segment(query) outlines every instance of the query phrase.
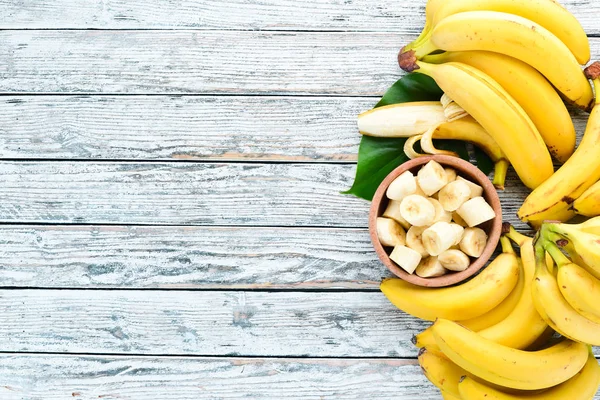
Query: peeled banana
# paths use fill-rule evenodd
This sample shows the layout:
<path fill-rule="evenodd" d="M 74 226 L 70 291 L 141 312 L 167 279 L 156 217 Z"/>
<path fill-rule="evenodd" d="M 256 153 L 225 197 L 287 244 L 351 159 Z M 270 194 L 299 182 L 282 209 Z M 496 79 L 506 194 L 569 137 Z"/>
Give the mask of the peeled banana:
<path fill-rule="evenodd" d="M 425 102 L 413 102 L 394 104 L 373 109 L 360 114 L 358 117 L 358 128 L 360 133 L 364 135 L 382 137 L 408 137 L 423 133 L 430 128 L 446 121 L 446 119 L 442 105 L 439 101 L 427 101 Z"/>

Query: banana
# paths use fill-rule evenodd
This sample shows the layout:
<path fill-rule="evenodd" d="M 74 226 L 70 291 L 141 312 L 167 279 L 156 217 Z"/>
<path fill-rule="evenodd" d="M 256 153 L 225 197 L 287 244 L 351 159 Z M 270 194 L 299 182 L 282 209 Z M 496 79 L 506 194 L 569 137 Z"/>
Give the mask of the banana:
<path fill-rule="evenodd" d="M 450 0 L 431 8 L 436 9 L 429 19 L 430 23 L 427 28 L 435 26 L 448 16 L 467 11 L 494 11 L 512 14 L 528 19 L 544 27 L 561 40 L 570 50 L 581 65 L 586 64 L 590 58 L 590 48 L 587 36 L 577 19 L 557 2 L 552 0 Z"/>
<path fill-rule="evenodd" d="M 600 325 L 600 281 L 594 277 L 582 268 L 573 263 L 568 263 L 563 265 L 558 265 L 557 282 L 561 292 L 567 301 L 579 314 Z"/>
<path fill-rule="evenodd" d="M 448 183 L 446 174 L 443 167 L 435 161 L 431 160 L 417 172 L 417 181 L 419 186 L 427 196 L 430 196 L 437 192 Z"/>
<path fill-rule="evenodd" d="M 464 233 L 465 228 L 462 226 L 458 224 L 454 223 L 450 223 L 451 227 L 454 229 L 455 233 L 455 241 L 453 245 L 451 248 L 455 247 L 454 248 L 458 249 L 460 248 L 456 248 L 459 244 L 462 239 L 462 237 Z"/>
<path fill-rule="evenodd" d="M 412 249 L 416 251 L 424 258 L 429 256 L 429 254 L 423 245 L 422 236 L 423 233 L 427 227 L 423 227 L 411 226 L 408 230 L 406 236 L 406 245 Z"/>
<path fill-rule="evenodd" d="M 433 144 L 432 139 L 459 140 L 469 142 L 483 150 L 488 155 L 495 165 L 493 184 L 498 188 L 503 189 L 508 165 L 508 161 L 504 153 L 492 137 L 470 115 L 457 120 L 446 122 L 429 129 L 424 133 L 420 139 L 421 148 L 425 152 L 431 154 L 448 154 L 458 156 L 458 154 L 444 150 L 437 150 Z M 448 183 L 457 178 L 454 174 L 449 176 Z"/>
<path fill-rule="evenodd" d="M 411 42 L 400 51 L 400 54 L 411 49 L 416 47 L 425 39 L 430 32 L 433 25 L 433 20 L 434 16 L 438 8 L 447 0 L 428 0 L 426 5 L 425 10 L 426 19 L 424 28 L 420 34 L 415 41 Z"/>
<path fill-rule="evenodd" d="M 433 223 L 436 214 L 433 204 L 425 197 L 414 194 L 413 195 L 409 195 L 403 198 L 400 204 L 400 213 L 403 218 L 413 226 L 427 226 Z"/>
<path fill-rule="evenodd" d="M 440 288 L 430 288 L 413 285 L 400 279 L 391 278 L 383 281 L 380 288 L 389 301 L 398 308 L 415 317 L 431 321 L 437 318 L 446 318 L 456 320 L 464 320 L 477 317 L 491 310 L 502 302 L 509 295 L 516 285 L 519 275 L 519 267 L 516 255 L 512 253 L 502 253 L 475 277 L 466 282 L 456 286 Z"/>
<path fill-rule="evenodd" d="M 581 142 L 572 156 L 555 174 L 531 193 L 526 199 L 518 212 L 519 218 L 526 222 L 540 222 L 544 220 L 556 220 L 565 221 L 574 215 L 574 211 L 569 211 L 569 206 L 590 187 L 600 179 L 600 148 L 597 144 L 600 140 L 600 107 L 594 107 L 589 118 L 586 129 Z M 587 76 L 594 80 L 595 93 L 600 93 L 600 80 L 596 79 L 600 76 L 600 63 L 596 62 L 586 69 Z M 600 101 L 600 95 L 596 100 L 597 105 Z"/>
<path fill-rule="evenodd" d="M 471 189 L 468 184 L 463 181 L 458 179 L 447 184 L 442 188 L 440 190 L 438 194 L 438 199 L 444 210 L 451 212 L 455 211 L 465 202 L 471 197 Z"/>
<path fill-rule="evenodd" d="M 455 170 L 452 168 L 444 168 L 447 178 L 447 182 L 449 183 L 454 181 L 455 179 L 456 181 L 457 175 L 456 170 Z"/>
<path fill-rule="evenodd" d="M 390 200 L 387 206 L 382 215 L 384 217 L 393 219 L 399 223 L 407 231 L 411 226 L 401 215 L 400 211 L 400 207 L 401 201 Z"/>
<path fill-rule="evenodd" d="M 560 256 L 566 258 L 555 245 L 542 239 L 535 244 L 536 262 L 536 271 L 534 281 L 532 288 L 532 295 L 535 306 L 539 313 L 549 326 L 562 335 L 576 341 L 587 343 L 594 345 L 600 345 L 600 324 L 591 321 L 579 314 L 564 298 L 559 288 L 556 278 L 548 271 L 545 261 L 545 255 L 544 251 L 548 251 L 557 263 Z"/>
<path fill-rule="evenodd" d="M 427 198 L 434 207 L 435 211 L 434 223 L 440 221 L 447 222 L 451 222 L 452 218 L 452 214 L 444 209 L 438 200 L 434 198 Z"/>
<path fill-rule="evenodd" d="M 487 243 L 488 236 L 481 228 L 473 227 L 469 227 L 465 229 L 460 242 L 459 245 L 461 251 L 470 256 L 476 258 L 480 256 L 483 252 Z"/>
<path fill-rule="evenodd" d="M 413 274 L 420 262 L 422 258 L 421 254 L 414 250 L 408 247 L 401 245 L 396 245 L 389 256 L 389 258 L 408 273 Z"/>
<path fill-rule="evenodd" d="M 574 201 L 573 206 L 574 211 L 578 214 L 581 215 L 592 217 L 600 215 L 600 180 L 590 187 L 584 192 Z"/>
<path fill-rule="evenodd" d="M 419 352 L 418 357 L 418 361 L 427 379 L 444 393 L 459 397 L 459 392 L 458 385 L 461 378 L 467 372 L 442 355 L 435 353 L 437 352 L 428 351 L 428 348 L 422 348 Z"/>
<path fill-rule="evenodd" d="M 539 393 L 519 395 L 505 393 L 467 376 L 458 383 L 460 398 L 464 400 L 479 400 L 483 399 L 490 400 L 579 400 L 592 400 L 597 391 L 600 380 L 600 366 L 591 351 L 584 366 L 577 374 L 568 380 L 554 387 Z"/>
<path fill-rule="evenodd" d="M 387 246 L 392 247 L 399 245 L 405 245 L 405 240 L 406 234 L 404 230 L 395 220 L 387 218 L 382 217 L 378 217 L 376 221 L 376 227 L 377 233 L 379 240 L 383 246 Z"/>
<path fill-rule="evenodd" d="M 535 271 L 535 257 L 532 239 L 518 233 L 510 225 L 507 234 L 507 237 L 518 244 L 520 248 L 521 261 L 520 265 L 522 269 L 524 285 L 520 297 L 511 311 L 504 319 L 493 325 L 477 331 L 482 337 L 505 346 L 517 349 L 525 349 L 538 340 L 548 328 L 548 324 L 539 314 L 533 302 L 532 293 L 532 288 Z M 506 224 L 503 229 L 507 230 Z"/>
<path fill-rule="evenodd" d="M 561 223 L 545 223 L 542 231 L 546 238 L 556 242 L 562 246 L 564 241 L 554 240 L 549 233 L 556 234 L 566 239 L 573 249 L 569 254 L 577 264 L 583 267 L 594 276 L 597 278 L 600 276 L 600 242 L 598 242 L 600 236 L 585 232 L 579 229 L 577 225 Z M 577 258 L 573 257 L 575 254 Z"/>
<path fill-rule="evenodd" d="M 492 219 L 496 216 L 495 212 L 492 208 L 486 201 L 484 198 L 479 196 L 471 199 L 462 204 L 456 211 L 467 224 L 470 227 L 474 227 Z"/>
<path fill-rule="evenodd" d="M 405 171 L 391 182 L 386 191 L 386 195 L 389 199 L 396 200 L 401 200 L 405 197 L 412 194 L 416 193 L 417 189 L 417 184 L 416 179 L 413 174 L 409 171 Z"/>
<path fill-rule="evenodd" d="M 600 217 L 593 217 L 595 218 L 591 218 L 584 222 L 577 225 L 578 229 L 585 232 L 600 235 Z"/>
<path fill-rule="evenodd" d="M 592 90 L 582 71 L 578 61 L 564 43 L 551 32 L 542 26 L 528 19 L 512 14 L 494 11 L 467 11 L 449 16 L 438 22 L 432 31 L 429 39 L 415 49 L 414 54 L 409 53 L 406 57 L 420 59 L 436 50 L 453 51 L 469 51 L 476 50 L 497 52 L 521 60 L 536 69 L 543 75 L 571 102 L 584 109 L 589 109 L 594 97 Z M 448 95 L 469 113 L 473 115 L 456 97 Z"/>
<path fill-rule="evenodd" d="M 469 330 L 454 322 L 444 319 L 438 319 L 433 325 L 432 330 L 436 342 L 446 357 L 470 373 L 478 377 L 494 384 L 516 389 L 527 390 L 536 390 L 548 388 L 564 382 L 576 375 L 586 363 L 588 358 L 588 348 L 585 344 L 572 341 L 567 339 L 547 349 L 534 352 L 519 350 L 498 344 L 482 337 L 477 333 Z"/>
<path fill-rule="evenodd" d="M 480 186 L 476 184 L 471 181 L 460 176 L 456 179 L 465 183 L 469 186 L 470 190 L 470 195 L 469 199 L 482 196 L 483 194 L 483 188 Z"/>
<path fill-rule="evenodd" d="M 437 64 L 445 62 L 461 62 L 478 69 L 488 75 L 504 88 L 519 104 L 529 116 L 537 128 L 553 157 L 563 164 L 572 154 L 575 148 L 576 140 L 576 132 L 570 115 L 563 101 L 552 85 L 536 69 L 521 61 L 503 54 L 485 51 L 465 51 L 463 52 L 448 52 L 424 57 L 423 61 Z M 447 4 L 456 3 L 451 1 Z"/>
<path fill-rule="evenodd" d="M 452 396 L 451 394 L 447 393 L 446 393 L 442 391 L 441 393 L 442 395 L 442 399 L 445 400 L 461 400 L 461 398 L 460 397 Z"/>
<path fill-rule="evenodd" d="M 471 115 L 493 138 L 505 154 L 524 184 L 530 188 L 534 188 L 538 186 L 553 174 L 552 160 L 544 142 L 537 129 L 529 117 L 518 103 L 496 82 L 487 75 L 472 67 L 465 64 L 452 62 L 436 65 L 418 61 L 418 72 L 431 76 L 443 90 Z"/>
<path fill-rule="evenodd" d="M 445 269 L 453 271 L 463 271 L 468 268 L 471 263 L 470 259 L 466 254 L 459 250 L 454 249 L 450 249 L 443 252 L 438 256 L 438 260 L 441 265 Z"/>
<path fill-rule="evenodd" d="M 424 230 L 422 234 L 422 242 L 429 255 L 434 256 L 438 256 L 456 243 L 457 232 L 450 223 L 439 221 Z"/>
<path fill-rule="evenodd" d="M 438 260 L 438 257 L 434 256 L 428 256 L 430 257 L 423 258 L 417 267 L 415 271 L 416 275 L 420 277 L 427 278 L 436 277 L 441 276 L 447 273 L 447 271 Z"/>
<path fill-rule="evenodd" d="M 452 215 L 452 221 L 457 224 L 465 228 L 467 228 L 468 227 L 465 221 L 455 212 L 453 212 Z M 487 234 L 486 236 L 486 242 L 487 240 Z M 483 251 L 483 248 L 482 249 Z"/>
<path fill-rule="evenodd" d="M 386 137 L 408 137 L 423 133 L 432 127 L 446 121 L 446 119 L 442 105 L 439 101 L 426 101 L 424 102 L 409 102 L 389 105 L 380 107 L 361 113 L 358 117 L 358 128 L 360 133 L 367 136 Z"/>

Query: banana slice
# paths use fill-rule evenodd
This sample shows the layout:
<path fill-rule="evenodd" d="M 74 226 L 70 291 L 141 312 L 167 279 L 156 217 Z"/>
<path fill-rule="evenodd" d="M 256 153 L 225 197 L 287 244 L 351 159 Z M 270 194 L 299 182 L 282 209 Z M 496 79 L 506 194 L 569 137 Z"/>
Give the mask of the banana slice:
<path fill-rule="evenodd" d="M 406 233 L 406 245 L 415 251 L 419 252 L 422 257 L 426 257 L 430 255 L 425 248 L 422 241 L 422 234 L 428 227 L 423 227 L 411 226 Z"/>
<path fill-rule="evenodd" d="M 429 255 L 433 256 L 437 256 L 455 244 L 456 232 L 450 223 L 440 221 L 427 228 L 422 234 L 422 243 Z"/>
<path fill-rule="evenodd" d="M 377 234 L 380 241 L 383 246 L 387 246 L 392 247 L 406 244 L 405 240 L 406 234 L 403 228 L 396 221 L 392 219 L 379 217 L 376 222 Z"/>
<path fill-rule="evenodd" d="M 416 275 L 425 278 L 437 277 L 446 274 L 447 271 L 441 264 L 438 260 L 438 257 L 433 256 L 429 256 L 421 260 L 415 271 Z"/>
<path fill-rule="evenodd" d="M 479 257 L 482 253 L 487 243 L 488 236 L 482 229 L 475 227 L 470 227 L 465 229 L 461 240 L 459 244 L 461 250 L 468 255 L 472 257 Z"/>
<path fill-rule="evenodd" d="M 444 168 L 444 170 L 446 174 L 448 183 L 455 181 L 457 179 L 457 175 L 456 171 L 452 168 Z"/>
<path fill-rule="evenodd" d="M 419 264 L 422 258 L 420 253 L 408 247 L 401 245 L 395 247 L 389 257 L 393 261 L 397 264 L 409 274 L 413 274 L 415 270 Z"/>
<path fill-rule="evenodd" d="M 447 184 L 439 191 L 438 198 L 439 201 L 445 210 L 451 212 L 455 211 L 465 202 L 470 199 L 471 193 L 471 189 L 468 184 L 461 180 L 458 179 Z"/>
<path fill-rule="evenodd" d="M 482 196 L 483 192 L 483 188 L 480 186 L 460 176 L 457 176 L 456 180 L 458 180 L 462 181 L 467 184 L 470 188 L 471 190 L 471 194 L 470 199 L 476 197 Z"/>
<path fill-rule="evenodd" d="M 467 223 L 460 217 L 456 211 L 452 213 L 452 221 L 457 224 L 463 227 L 467 227 Z"/>
<path fill-rule="evenodd" d="M 382 213 L 383 217 L 394 219 L 396 221 L 407 231 L 411 226 L 401 215 L 400 210 L 400 206 L 401 202 L 396 200 L 390 200 L 383 214 Z"/>
<path fill-rule="evenodd" d="M 431 160 L 417 172 L 417 182 L 426 195 L 430 196 L 439 190 L 448 183 L 446 174 L 443 167 L 435 161 Z"/>
<path fill-rule="evenodd" d="M 389 199 L 396 200 L 401 200 L 408 195 L 413 194 L 417 191 L 417 184 L 416 180 L 414 176 L 410 171 L 406 171 L 393 180 L 387 189 L 386 194 Z"/>
<path fill-rule="evenodd" d="M 438 200 L 434 198 L 428 198 L 428 199 L 432 204 L 434 206 L 435 212 L 434 222 L 442 221 L 447 222 L 451 222 L 452 216 L 453 215 L 449 212 L 444 210 L 444 209 Z"/>
<path fill-rule="evenodd" d="M 489 220 L 493 219 L 496 215 L 491 206 L 487 203 L 483 197 L 475 197 L 462 204 L 456 211 L 467 224 L 469 227 L 473 227 Z"/>
<path fill-rule="evenodd" d="M 471 263 L 470 259 L 465 253 L 460 250 L 449 249 L 441 253 L 438 257 L 440 264 L 445 268 L 452 271 L 463 271 L 468 268 Z"/>
<path fill-rule="evenodd" d="M 455 234 L 455 240 L 453 246 L 458 246 L 461 240 L 464 232 L 464 227 L 458 224 L 454 223 L 450 223 L 450 224 L 454 230 Z"/>
<path fill-rule="evenodd" d="M 401 216 L 413 226 L 425 226 L 433 223 L 435 216 L 435 208 L 427 198 L 419 195 L 414 194 L 406 196 L 401 202 L 400 207 Z"/>

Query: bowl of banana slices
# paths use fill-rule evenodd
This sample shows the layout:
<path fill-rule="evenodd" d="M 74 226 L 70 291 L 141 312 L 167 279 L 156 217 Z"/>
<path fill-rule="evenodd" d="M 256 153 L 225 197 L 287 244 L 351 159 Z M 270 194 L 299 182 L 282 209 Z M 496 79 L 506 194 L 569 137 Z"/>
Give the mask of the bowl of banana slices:
<path fill-rule="evenodd" d="M 488 261 L 498 244 L 501 232 L 502 218 L 501 206 L 497 192 L 487 176 L 470 163 L 456 157 L 441 155 L 417 157 L 401 165 L 390 173 L 381 183 L 373 198 L 369 218 L 369 229 L 372 242 L 379 258 L 393 274 L 406 281 L 419 286 L 438 287 L 449 286 L 461 282 L 477 273 Z"/>

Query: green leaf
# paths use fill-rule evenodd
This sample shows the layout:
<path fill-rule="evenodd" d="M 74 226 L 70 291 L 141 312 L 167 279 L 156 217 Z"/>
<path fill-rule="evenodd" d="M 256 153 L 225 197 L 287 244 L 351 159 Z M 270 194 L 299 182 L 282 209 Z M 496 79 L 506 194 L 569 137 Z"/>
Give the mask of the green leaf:
<path fill-rule="evenodd" d="M 473 146 L 474 148 L 474 155 L 476 162 L 477 167 L 486 175 L 489 175 L 494 169 L 494 164 L 487 154 L 477 146 Z"/>
<path fill-rule="evenodd" d="M 404 153 L 403 148 L 406 138 L 381 138 L 362 136 L 359 149 L 357 169 L 353 186 L 343 194 L 351 194 L 370 201 L 379 185 L 390 172 L 398 166 L 407 161 L 408 157 Z M 441 98 L 442 92 L 433 79 L 421 74 L 414 73 L 405 76 L 392 85 L 375 107 L 406 102 L 419 101 L 435 101 Z M 458 151 L 451 149 L 460 153 L 462 150 Z"/>

